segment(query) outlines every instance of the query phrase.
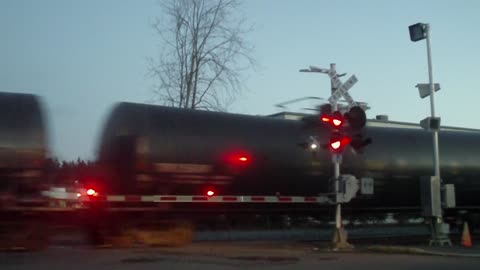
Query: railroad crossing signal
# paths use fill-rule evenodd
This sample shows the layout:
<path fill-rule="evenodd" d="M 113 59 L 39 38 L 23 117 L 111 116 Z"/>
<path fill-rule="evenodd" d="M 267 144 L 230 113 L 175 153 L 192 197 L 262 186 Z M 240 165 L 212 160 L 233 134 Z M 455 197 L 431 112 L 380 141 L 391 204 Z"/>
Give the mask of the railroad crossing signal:
<path fill-rule="evenodd" d="M 328 99 L 329 104 L 324 104 L 320 106 L 320 119 L 322 123 L 326 123 L 331 128 L 329 137 L 327 146 L 333 154 L 341 154 L 344 148 L 350 143 L 356 151 L 372 142 L 370 139 L 364 139 L 361 133 L 361 129 L 366 125 L 366 115 L 364 110 L 353 99 L 348 92 L 358 81 L 358 80 L 354 74 L 344 83 L 342 83 L 333 65 L 330 69 L 321 68 L 313 66 L 309 66 L 309 69 L 301 69 L 300 72 L 312 72 L 328 74 L 331 80 L 332 88 L 336 89 Z M 344 116 L 338 109 L 337 102 L 343 96 L 348 103 L 350 109 Z"/>
<path fill-rule="evenodd" d="M 338 111 L 329 114 L 330 104 L 325 104 L 320 107 L 323 109 L 319 120 L 330 128 L 330 133 L 328 141 L 324 148 L 329 148 L 332 153 L 340 154 L 349 143 L 357 151 L 371 143 L 371 139 L 363 137 L 362 130 L 366 124 L 366 116 L 365 112 L 361 107 L 357 106 L 352 107 L 348 112 L 343 115 Z"/>
<path fill-rule="evenodd" d="M 332 160 L 334 167 L 333 179 L 335 179 L 333 187 L 337 198 L 336 203 L 336 216 L 335 235 L 340 237 L 332 239 L 336 249 L 337 248 L 352 246 L 346 241 L 346 235 L 342 227 L 341 216 L 341 203 L 347 202 L 344 197 L 347 192 L 341 190 L 340 186 L 342 182 L 348 181 L 342 181 L 340 171 L 340 165 L 342 157 L 342 152 L 346 145 L 350 144 L 354 147 L 357 146 L 362 147 L 370 143 L 370 139 L 364 140 L 360 131 L 366 124 L 366 118 L 364 110 L 359 106 L 347 92 L 359 80 L 353 75 L 343 84 L 338 77 L 343 75 L 337 75 L 335 69 L 335 64 L 331 64 L 330 69 L 326 69 L 310 66 L 309 69 L 303 69 L 299 72 L 315 72 L 328 74 L 331 80 L 331 84 L 333 93 L 328 100 L 330 104 L 325 104 L 320 107 L 320 114 L 321 122 L 328 123 L 331 128 L 328 146 L 332 154 Z M 344 117 L 341 113 L 336 102 L 343 96 L 348 103 L 350 110 Z M 346 135 L 345 131 L 354 131 L 354 140 L 352 141 L 352 134 Z M 350 125 L 347 130 L 343 128 L 346 119 Z M 353 183 L 352 181 L 347 183 Z"/>
<path fill-rule="evenodd" d="M 321 122 L 325 123 L 331 128 L 331 132 L 330 137 L 328 143 L 328 147 L 332 153 L 341 153 L 346 146 L 350 143 L 351 139 L 349 136 L 344 135 L 343 127 L 345 123 L 345 119 L 343 115 L 338 111 L 331 113 L 325 112 L 320 116 Z"/>

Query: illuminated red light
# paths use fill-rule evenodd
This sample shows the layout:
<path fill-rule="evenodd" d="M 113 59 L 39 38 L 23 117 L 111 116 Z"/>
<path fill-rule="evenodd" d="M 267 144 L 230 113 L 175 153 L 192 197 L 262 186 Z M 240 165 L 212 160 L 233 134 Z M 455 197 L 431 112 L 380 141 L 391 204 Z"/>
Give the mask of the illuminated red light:
<path fill-rule="evenodd" d="M 321 117 L 321 121 L 327 123 L 331 123 L 329 124 L 335 127 L 339 127 L 343 125 L 344 119 L 341 113 L 337 111 L 338 112 L 334 112 L 333 115 L 322 115 Z"/>
<path fill-rule="evenodd" d="M 78 197 L 76 198 L 81 197 L 81 193 L 77 193 L 76 195 Z"/>
<path fill-rule="evenodd" d="M 339 139 L 333 140 L 330 142 L 330 146 L 333 151 L 338 151 L 340 150 L 352 141 L 351 140 L 349 137 L 345 136 Z"/>
<path fill-rule="evenodd" d="M 341 144 L 341 143 L 340 141 L 336 141 L 334 142 L 333 142 L 330 144 L 333 149 L 336 150 L 340 148 Z"/>
<path fill-rule="evenodd" d="M 92 196 L 96 194 L 96 191 L 93 189 L 89 189 L 86 191 L 87 195 Z"/>
<path fill-rule="evenodd" d="M 248 161 L 248 158 L 244 156 L 240 157 L 237 159 L 242 162 L 244 162 Z"/>
<path fill-rule="evenodd" d="M 207 190 L 207 195 L 211 197 L 212 196 L 216 193 L 215 192 L 211 190 L 209 190 L 208 192 Z"/>
<path fill-rule="evenodd" d="M 241 165 L 243 166 L 248 164 L 251 162 L 251 158 L 252 156 L 244 151 L 240 151 L 236 152 L 233 152 L 226 155 L 225 160 L 226 161 L 231 164 L 234 165 Z"/>
<path fill-rule="evenodd" d="M 333 119 L 332 124 L 333 122 L 333 125 L 338 127 L 338 126 L 342 125 L 342 120 L 338 119 Z"/>

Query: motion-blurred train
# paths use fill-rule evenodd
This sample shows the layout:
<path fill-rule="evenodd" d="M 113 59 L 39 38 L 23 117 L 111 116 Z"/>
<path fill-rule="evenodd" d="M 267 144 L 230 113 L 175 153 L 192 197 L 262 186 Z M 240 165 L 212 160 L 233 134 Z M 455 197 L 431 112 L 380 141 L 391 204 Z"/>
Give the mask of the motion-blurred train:
<path fill-rule="evenodd" d="M 106 121 L 98 147 L 98 172 L 82 180 L 98 212 L 92 211 L 97 215 L 114 208 L 118 211 L 196 211 L 265 211 L 309 209 L 314 210 L 320 208 L 314 199 L 318 194 L 328 192 L 330 180 L 333 174 L 330 151 L 320 148 L 313 152 L 302 147 L 313 135 L 320 141 L 328 141 L 328 127 L 311 124 L 307 119 L 295 121 L 269 117 L 180 109 L 144 104 L 118 103 Z M 374 178 L 374 194 L 353 200 L 346 208 L 362 210 L 390 210 L 401 209 L 420 210 L 420 177 L 431 175 L 433 171 L 431 133 L 414 124 L 370 121 L 362 132 L 372 142 L 360 151 L 347 147 L 344 152 L 341 167 L 342 172 L 360 177 Z M 23 94 L 0 93 L 0 195 L 0 205 L 7 205 L 7 197 L 31 195 L 45 186 L 43 175 L 47 147 L 45 120 L 37 97 Z M 444 182 L 455 184 L 456 194 L 456 210 L 480 211 L 480 130 L 442 127 L 439 133 L 441 173 Z"/>
<path fill-rule="evenodd" d="M 330 151 L 321 149 L 313 153 L 302 147 L 302 142 L 307 142 L 311 136 L 318 136 L 318 141 L 328 141 L 328 128 L 321 125 L 312 127 L 305 122 L 226 113 L 187 110 L 150 105 L 127 103 L 120 103 L 112 111 L 106 123 L 100 143 L 98 161 L 108 174 L 100 182 L 104 193 L 133 195 L 174 194 L 185 194 L 204 195 L 206 190 L 214 190 L 219 195 L 263 195 L 314 196 L 328 191 L 328 182 L 333 173 Z M 352 201 L 352 207 L 374 208 L 419 207 L 420 197 L 419 178 L 433 174 L 431 133 L 411 124 L 379 126 L 366 125 L 363 133 L 372 140 L 360 153 L 349 147 L 344 151 L 341 172 L 361 177 L 372 177 L 375 181 L 375 195 L 363 199 Z M 441 174 L 445 183 L 454 183 L 456 188 L 458 209 L 476 209 L 480 204 L 480 183 L 477 179 L 480 174 L 480 131 L 456 128 L 443 128 L 439 134 L 441 159 Z"/>
<path fill-rule="evenodd" d="M 28 94 L 0 93 L 0 194 L 2 194 L 3 204 L 6 204 L 7 196 L 12 196 L 30 198 L 36 197 L 42 187 L 42 180 L 44 180 L 44 168 L 47 152 L 47 139 L 46 128 L 43 111 L 37 97 Z"/>

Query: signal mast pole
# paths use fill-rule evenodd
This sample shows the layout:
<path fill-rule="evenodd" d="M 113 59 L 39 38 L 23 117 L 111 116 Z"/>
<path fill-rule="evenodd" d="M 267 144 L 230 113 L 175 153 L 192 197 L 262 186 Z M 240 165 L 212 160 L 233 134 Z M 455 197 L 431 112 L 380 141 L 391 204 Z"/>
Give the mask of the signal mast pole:
<path fill-rule="evenodd" d="M 334 173 L 334 182 L 335 180 L 334 191 L 335 193 L 339 193 L 339 188 L 340 168 L 341 158 L 342 158 L 341 154 L 333 153 L 332 158 Z M 337 202 L 336 207 L 335 222 L 335 234 L 338 235 L 340 231 L 342 225 L 341 210 L 341 204 Z M 330 67 L 330 71 L 332 74 L 336 74 L 336 64 L 331 62 Z M 331 103 L 332 111 L 337 111 L 338 109 L 338 105 L 336 101 L 332 101 Z M 331 79 L 331 94 L 333 94 L 336 90 L 333 79 Z"/>
<path fill-rule="evenodd" d="M 342 227 L 342 223 L 341 204 L 337 200 L 336 204 L 335 219 L 335 225 L 334 234 L 332 240 L 333 248 L 334 250 L 343 249 L 349 249 L 353 247 L 352 245 L 347 242 L 347 233 Z M 333 173 L 334 181 L 334 192 L 336 197 L 341 193 L 340 186 L 340 165 L 342 161 L 342 153 L 332 153 L 332 159 L 334 174 Z M 334 78 L 339 76 L 336 71 L 336 64 L 331 62 L 330 67 L 330 73 L 334 75 L 331 78 L 331 93 L 332 95 L 336 92 L 337 88 L 335 87 Z M 330 104 L 333 112 L 339 111 L 338 102 L 335 100 L 330 100 Z"/>

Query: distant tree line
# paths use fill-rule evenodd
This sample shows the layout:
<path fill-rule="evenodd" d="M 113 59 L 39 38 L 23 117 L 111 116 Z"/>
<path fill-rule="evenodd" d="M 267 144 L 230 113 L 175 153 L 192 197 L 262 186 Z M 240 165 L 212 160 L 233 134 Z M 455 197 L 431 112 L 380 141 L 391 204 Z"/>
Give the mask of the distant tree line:
<path fill-rule="evenodd" d="M 70 186 L 74 185 L 76 181 L 80 183 L 90 176 L 95 174 L 96 168 L 95 162 L 90 161 L 86 161 L 79 158 L 74 161 L 60 161 L 56 158 L 51 158 L 46 160 L 46 170 L 47 176 L 51 185 L 60 186 Z"/>

